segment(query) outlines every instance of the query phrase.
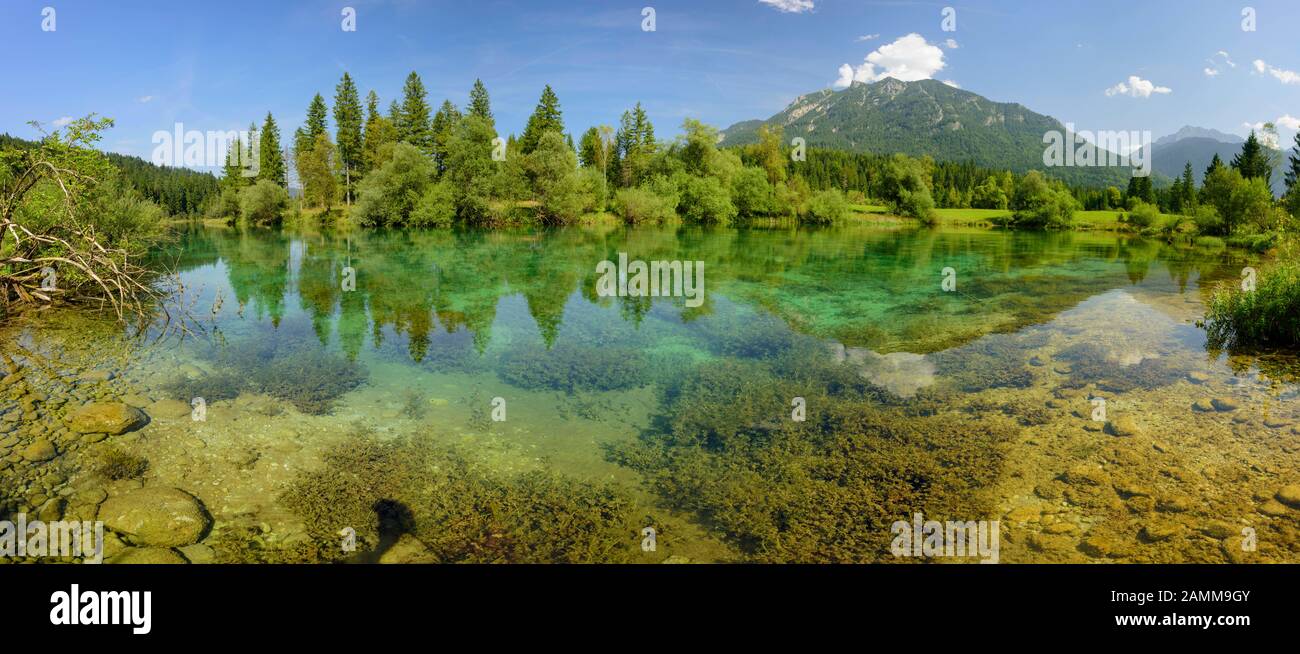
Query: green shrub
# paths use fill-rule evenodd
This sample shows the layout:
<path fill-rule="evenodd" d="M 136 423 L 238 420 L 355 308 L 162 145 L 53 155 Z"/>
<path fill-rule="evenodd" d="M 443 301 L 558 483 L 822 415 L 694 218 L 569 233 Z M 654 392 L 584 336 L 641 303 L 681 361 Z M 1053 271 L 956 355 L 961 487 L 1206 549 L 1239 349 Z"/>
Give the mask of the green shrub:
<path fill-rule="evenodd" d="M 450 227 L 455 219 L 454 191 L 451 187 L 450 183 L 445 180 L 429 185 L 411 211 L 409 221 L 411 227 Z"/>
<path fill-rule="evenodd" d="M 289 203 L 287 191 L 276 183 L 266 180 L 260 180 L 254 184 L 243 189 L 239 193 L 240 216 L 242 220 L 250 224 L 259 225 L 272 225 L 277 224 L 281 221 L 283 213 Z"/>
<path fill-rule="evenodd" d="M 806 215 L 802 217 L 802 222 L 806 223 L 827 225 L 847 218 L 850 213 L 850 207 L 843 195 L 838 189 L 831 189 L 818 192 L 810 199 Z"/>
<path fill-rule="evenodd" d="M 1157 206 L 1137 200 L 1127 217 L 1128 224 L 1136 228 L 1140 231 L 1156 224 L 1160 219 L 1160 213 Z"/>
<path fill-rule="evenodd" d="M 430 190 L 434 185 L 434 164 L 416 147 L 406 143 L 398 143 L 393 148 L 391 158 L 364 178 L 358 186 L 358 198 L 352 209 L 352 218 L 365 227 L 398 227 L 411 225 L 412 214 L 431 192 L 433 196 L 427 197 L 428 203 L 421 215 L 421 219 L 431 219 L 438 214 L 436 208 L 439 192 Z"/>
<path fill-rule="evenodd" d="M 545 223 L 562 224 L 571 222 L 580 216 L 584 208 L 590 204 L 590 198 L 584 196 L 578 172 L 576 155 L 559 132 L 549 131 L 542 135 L 535 150 L 527 156 L 525 167 L 533 181 L 534 192 L 539 203 L 538 215 Z"/>
<path fill-rule="evenodd" d="M 1215 207 L 1209 204 L 1202 204 L 1197 207 L 1193 219 L 1199 233 L 1207 236 L 1220 235 L 1224 234 L 1226 230 L 1225 222 Z"/>
<path fill-rule="evenodd" d="M 731 199 L 727 189 L 717 177 L 690 177 L 683 186 L 679 202 L 678 211 L 685 221 L 702 224 L 728 224 L 736 216 L 737 210 Z"/>
<path fill-rule="evenodd" d="M 1273 265 L 1257 272 L 1255 291 L 1245 291 L 1237 284 L 1218 288 L 1209 302 L 1205 324 L 1211 347 L 1300 347 L 1300 263 L 1293 258 L 1283 258 Z"/>
<path fill-rule="evenodd" d="M 614 211 L 628 223 L 660 223 L 668 221 L 676 216 L 672 200 L 661 196 L 649 188 L 643 187 L 621 189 L 615 194 L 614 203 Z"/>
<path fill-rule="evenodd" d="M 915 218 L 929 224 L 936 223 L 938 219 L 931 188 L 931 176 L 925 162 L 896 153 L 885 167 L 882 182 L 882 197 L 888 204 L 892 212 L 898 215 Z"/>
<path fill-rule="evenodd" d="M 749 218 L 770 214 L 772 209 L 773 190 L 763 169 L 751 166 L 744 167 L 736 173 L 731 182 L 731 196 L 739 218 Z"/>
<path fill-rule="evenodd" d="M 1072 223 L 1078 204 L 1069 191 L 1058 181 L 1048 181 L 1039 171 L 1030 171 L 1023 176 L 1017 185 L 1011 204 L 1012 213 L 1012 225 L 1016 227 L 1035 229 L 1057 229 L 1068 228 Z"/>

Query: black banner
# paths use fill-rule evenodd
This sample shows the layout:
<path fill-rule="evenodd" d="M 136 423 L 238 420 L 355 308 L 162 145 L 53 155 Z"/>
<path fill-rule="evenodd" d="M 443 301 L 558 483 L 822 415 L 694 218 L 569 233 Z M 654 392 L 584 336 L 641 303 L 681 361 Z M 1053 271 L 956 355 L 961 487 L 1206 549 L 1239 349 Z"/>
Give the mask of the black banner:
<path fill-rule="evenodd" d="M 949 646 L 958 635 L 1060 634 L 1040 643 L 1066 643 L 1078 637 L 1114 640 L 1237 638 L 1294 634 L 1299 567 L 1291 566 L 1132 566 L 910 565 L 888 566 L 433 566 L 8 566 L 0 567 L 5 621 L 28 634 L 69 639 L 192 642 L 196 632 L 215 643 L 230 637 L 235 645 L 255 633 L 259 642 L 310 636 L 343 642 L 373 640 L 377 631 L 436 628 L 438 636 L 497 641 L 551 639 L 561 624 L 646 631 L 626 634 L 628 647 L 647 636 L 660 643 L 668 633 L 706 630 L 738 642 L 797 637 L 813 628 L 820 637 L 840 632 L 866 639 L 877 629 L 934 636 Z M 148 612 L 138 605 L 148 591 Z"/>

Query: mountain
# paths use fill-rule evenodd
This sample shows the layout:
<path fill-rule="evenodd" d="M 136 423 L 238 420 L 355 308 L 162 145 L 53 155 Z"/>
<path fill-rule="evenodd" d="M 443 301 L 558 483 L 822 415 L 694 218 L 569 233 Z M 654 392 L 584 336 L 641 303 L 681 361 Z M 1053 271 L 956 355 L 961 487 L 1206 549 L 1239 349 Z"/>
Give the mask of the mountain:
<path fill-rule="evenodd" d="M 1193 126 L 1184 126 L 1174 133 L 1155 140 L 1151 144 L 1158 147 L 1169 144 L 1185 139 L 1208 139 L 1224 143 L 1240 145 L 1244 142 L 1243 138 L 1237 135 L 1229 134 L 1210 128 L 1204 128 Z"/>
<path fill-rule="evenodd" d="M 1155 172 L 1172 178 L 1181 176 L 1187 162 L 1191 163 L 1197 185 L 1202 184 L 1204 172 L 1216 154 L 1227 165 L 1240 152 L 1244 139 L 1238 136 L 1223 133 L 1216 130 L 1189 126 L 1185 126 L 1174 133 L 1153 141 L 1149 147 L 1152 159 L 1152 167 Z M 1287 156 L 1294 153 L 1278 153 L 1279 166 L 1270 178 L 1272 190 L 1278 196 L 1285 192 L 1284 171 Z"/>
<path fill-rule="evenodd" d="M 763 124 L 783 126 L 785 138 L 804 137 L 809 146 L 884 154 L 899 152 L 914 156 L 929 155 L 937 160 L 969 161 L 981 166 L 1022 172 L 1036 168 L 1069 183 L 1125 187 L 1130 176 L 1130 169 L 1115 167 L 1044 167 L 1044 134 L 1055 130 L 1064 134 L 1066 127 L 1054 118 L 1036 113 L 1017 103 L 1000 103 L 936 80 L 905 82 L 890 77 L 873 83 L 855 82 L 842 91 L 823 90 L 803 95 L 770 119 L 739 122 L 723 131 L 721 145 L 730 146 L 756 142 L 756 129 Z"/>

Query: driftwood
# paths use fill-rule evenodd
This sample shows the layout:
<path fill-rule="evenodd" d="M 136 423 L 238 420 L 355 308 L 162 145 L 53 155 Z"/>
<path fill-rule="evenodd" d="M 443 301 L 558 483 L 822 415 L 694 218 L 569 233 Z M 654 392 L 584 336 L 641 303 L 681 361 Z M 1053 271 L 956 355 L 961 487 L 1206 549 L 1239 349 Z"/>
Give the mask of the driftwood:
<path fill-rule="evenodd" d="M 0 192 L 0 300 L 8 311 L 19 305 L 65 303 L 95 306 L 112 311 L 121 322 L 130 319 L 147 322 L 154 316 L 153 309 L 167 311 L 160 301 L 162 294 L 150 284 L 152 272 L 131 262 L 128 250 L 109 246 L 97 235 L 93 223 L 78 220 L 78 197 L 72 186 L 93 187 L 99 180 L 59 164 L 40 148 L 23 154 L 15 176 Z M 52 228 L 36 231 L 18 222 L 18 209 L 26 196 L 43 182 L 51 183 L 61 196 L 62 212 Z M 62 272 L 57 276 L 63 281 L 51 288 L 44 285 L 46 267 Z M 74 271 L 82 277 L 70 283 Z"/>

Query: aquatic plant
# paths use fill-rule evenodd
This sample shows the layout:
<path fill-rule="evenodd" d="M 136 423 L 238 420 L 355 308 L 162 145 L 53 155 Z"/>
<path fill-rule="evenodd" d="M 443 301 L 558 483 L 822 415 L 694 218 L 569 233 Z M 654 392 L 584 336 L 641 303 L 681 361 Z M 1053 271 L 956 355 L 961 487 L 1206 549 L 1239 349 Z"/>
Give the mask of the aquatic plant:
<path fill-rule="evenodd" d="M 561 343 L 549 351 L 529 346 L 513 349 L 503 355 L 497 373 L 502 380 L 514 386 L 527 389 L 547 389 L 571 392 L 575 390 L 604 391 L 621 390 L 642 386 L 647 383 L 644 359 L 637 350 L 621 347 L 583 347 Z"/>
<path fill-rule="evenodd" d="M 450 449 L 419 440 L 378 441 L 361 431 L 324 454 L 322 468 L 300 474 L 281 495 L 282 502 L 305 521 L 309 537 L 321 553 L 338 552 L 339 530 L 349 526 L 356 530 L 358 551 L 375 551 L 401 533 L 411 534 L 426 548 L 431 559 L 444 562 L 614 562 L 630 560 L 639 550 L 633 502 L 612 488 L 539 472 L 510 477 L 496 477 Z M 343 553 L 327 555 L 342 559 Z"/>
<path fill-rule="evenodd" d="M 323 414 L 331 411 L 334 400 L 364 383 L 367 377 L 364 367 L 343 357 L 329 353 L 309 341 L 295 343 L 290 335 L 277 335 L 270 338 L 251 338 L 218 351 L 214 356 L 215 371 L 197 379 L 179 378 L 164 386 L 163 392 L 171 397 L 188 402 L 195 397 L 202 397 L 208 402 L 234 398 L 243 392 L 261 393 L 289 402 L 304 413 Z"/>
<path fill-rule="evenodd" d="M 721 450 L 652 434 L 613 453 L 617 460 L 646 474 L 655 490 L 676 507 L 695 512 L 733 540 L 753 560 L 763 562 L 865 562 L 889 560 L 890 524 L 919 511 L 929 516 L 979 519 L 992 513 L 992 501 L 985 490 L 1001 471 L 1004 445 L 1015 432 L 1004 427 L 949 416 L 911 417 L 896 409 L 881 409 L 869 402 L 830 400 L 826 420 L 807 429 L 776 429 L 760 440 L 734 441 Z"/>
<path fill-rule="evenodd" d="M 1057 353 L 1056 358 L 1070 363 L 1070 372 L 1064 385 L 1073 388 L 1081 388 L 1094 382 L 1100 390 L 1121 393 L 1137 389 L 1148 389 L 1170 385 L 1183 377 L 1183 372 L 1162 358 L 1145 358 L 1128 366 L 1114 359 L 1112 353 L 1105 348 L 1093 343 L 1081 343 L 1069 347 Z"/>
<path fill-rule="evenodd" d="M 801 338 L 782 319 L 763 313 L 757 314 L 742 311 L 729 314 L 725 317 L 712 317 L 699 323 L 698 328 L 708 343 L 709 348 L 720 355 L 744 358 L 766 358 L 778 356 L 792 348 Z"/>
<path fill-rule="evenodd" d="M 932 357 L 938 374 L 946 379 L 958 389 L 965 392 L 976 392 L 994 388 L 1024 388 L 1030 386 L 1034 379 L 1033 372 L 1025 363 L 1027 352 L 1034 344 L 1025 339 L 1004 335 L 990 335 L 968 345 L 936 353 Z"/>
<path fill-rule="evenodd" d="M 226 371 L 220 371 L 193 378 L 181 376 L 163 385 L 160 391 L 168 397 L 189 403 L 195 398 L 202 398 L 207 402 L 212 402 L 236 398 L 246 388 L 247 380 L 234 373 Z"/>
<path fill-rule="evenodd" d="M 143 457 L 135 455 L 115 446 L 111 446 L 102 449 L 95 453 L 92 459 L 87 465 L 87 469 L 95 475 L 111 481 L 130 479 L 136 479 L 142 477 L 148 468 L 149 462 Z"/>
<path fill-rule="evenodd" d="M 1205 324 L 1211 348 L 1256 347 L 1300 347 L 1300 263 L 1292 258 L 1277 263 L 1258 272 L 1254 291 L 1247 291 L 1240 288 L 1222 287 L 1216 289 L 1208 304 Z"/>

